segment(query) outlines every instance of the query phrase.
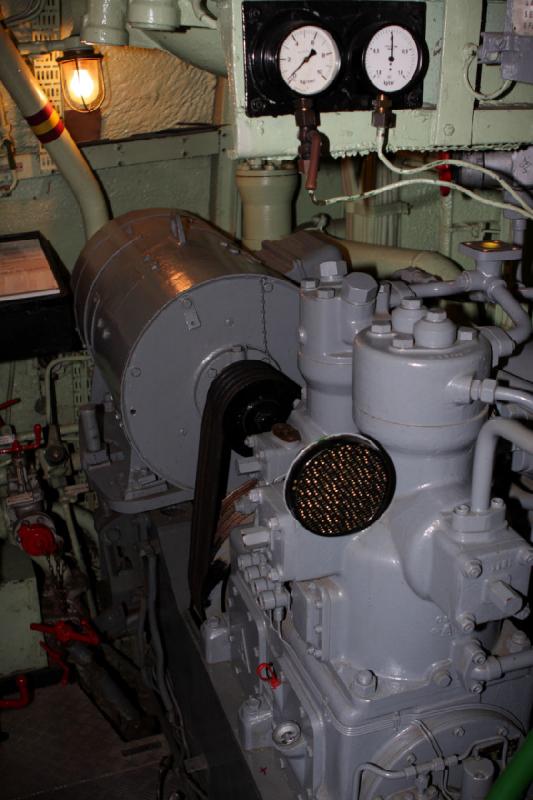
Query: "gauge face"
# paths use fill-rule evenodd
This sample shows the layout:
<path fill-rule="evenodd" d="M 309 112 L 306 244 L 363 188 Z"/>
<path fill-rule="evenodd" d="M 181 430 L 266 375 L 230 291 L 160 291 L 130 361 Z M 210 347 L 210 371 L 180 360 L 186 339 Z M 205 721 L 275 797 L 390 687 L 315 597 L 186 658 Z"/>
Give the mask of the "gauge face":
<path fill-rule="evenodd" d="M 335 79 L 340 69 L 340 54 L 334 39 L 325 29 L 312 25 L 304 25 L 293 31 L 282 40 L 278 60 L 280 74 L 287 85 L 294 91 L 302 95 L 315 95 L 327 89 Z"/>
<path fill-rule="evenodd" d="M 421 50 L 412 34 L 405 28 L 399 25 L 387 25 L 375 33 L 368 43 L 364 52 L 363 61 L 368 78 L 375 88 L 386 93 L 401 91 L 413 80 L 419 70 L 421 59 Z"/>

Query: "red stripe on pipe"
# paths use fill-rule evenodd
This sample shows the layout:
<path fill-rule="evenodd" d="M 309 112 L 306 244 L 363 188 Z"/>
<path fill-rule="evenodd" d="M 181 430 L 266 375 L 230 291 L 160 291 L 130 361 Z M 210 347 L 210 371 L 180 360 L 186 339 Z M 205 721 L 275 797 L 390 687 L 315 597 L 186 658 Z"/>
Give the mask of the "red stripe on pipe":
<path fill-rule="evenodd" d="M 32 126 L 42 123 L 49 119 L 53 112 L 54 108 L 50 102 L 49 102 L 36 113 L 32 115 L 25 117 L 26 121 Z"/>
<path fill-rule="evenodd" d="M 60 137 L 63 132 L 65 128 L 63 121 L 60 119 L 58 123 L 51 130 L 43 134 L 37 136 L 40 142 L 44 144 L 49 143 Z"/>

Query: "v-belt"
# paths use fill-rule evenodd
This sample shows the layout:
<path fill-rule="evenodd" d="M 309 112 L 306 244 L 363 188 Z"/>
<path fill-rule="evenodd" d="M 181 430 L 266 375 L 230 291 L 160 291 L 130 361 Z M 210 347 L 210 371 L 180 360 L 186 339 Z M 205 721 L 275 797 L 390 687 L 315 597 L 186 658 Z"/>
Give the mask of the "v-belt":
<path fill-rule="evenodd" d="M 202 417 L 195 487 L 195 495 L 191 527 L 191 544 L 189 562 L 189 580 L 191 595 L 191 609 L 199 620 L 204 619 L 205 586 L 208 570 L 214 556 L 213 545 L 223 497 L 226 491 L 231 449 L 245 456 L 251 452 L 244 442 L 248 436 L 270 430 L 275 422 L 285 422 L 291 412 L 295 398 L 300 396 L 300 386 L 269 364 L 258 360 L 238 361 L 227 367 L 213 381 L 208 392 Z"/>

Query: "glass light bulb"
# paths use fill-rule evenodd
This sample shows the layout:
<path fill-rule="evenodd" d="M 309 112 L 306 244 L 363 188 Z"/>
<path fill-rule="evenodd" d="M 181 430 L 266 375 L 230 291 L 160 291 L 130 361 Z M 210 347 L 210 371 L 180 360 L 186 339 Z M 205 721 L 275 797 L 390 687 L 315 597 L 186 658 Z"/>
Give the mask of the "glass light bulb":
<path fill-rule="evenodd" d="M 86 69 L 76 69 L 72 75 L 69 84 L 69 90 L 74 99 L 85 101 L 88 104 L 92 102 L 96 95 L 96 89 L 95 82 L 89 73 Z"/>
<path fill-rule="evenodd" d="M 102 69 L 102 55 L 93 53 L 72 53 L 67 51 L 58 61 L 60 68 L 62 89 L 65 104 L 72 109 L 79 112 L 89 112 L 98 109 L 102 104 L 105 94 L 105 88 Z"/>

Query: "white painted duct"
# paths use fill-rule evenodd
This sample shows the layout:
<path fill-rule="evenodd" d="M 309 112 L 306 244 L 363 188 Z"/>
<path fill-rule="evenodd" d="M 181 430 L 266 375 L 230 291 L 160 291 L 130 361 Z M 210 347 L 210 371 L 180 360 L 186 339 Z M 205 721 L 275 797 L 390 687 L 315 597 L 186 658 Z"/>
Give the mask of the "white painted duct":
<path fill-rule="evenodd" d="M 88 239 L 95 233 L 109 220 L 109 213 L 103 192 L 94 174 L 70 135 L 59 116 L 21 56 L 7 29 L 0 26 L 0 78 L 33 131 L 49 153 L 72 191 L 80 207 L 86 236 Z"/>

